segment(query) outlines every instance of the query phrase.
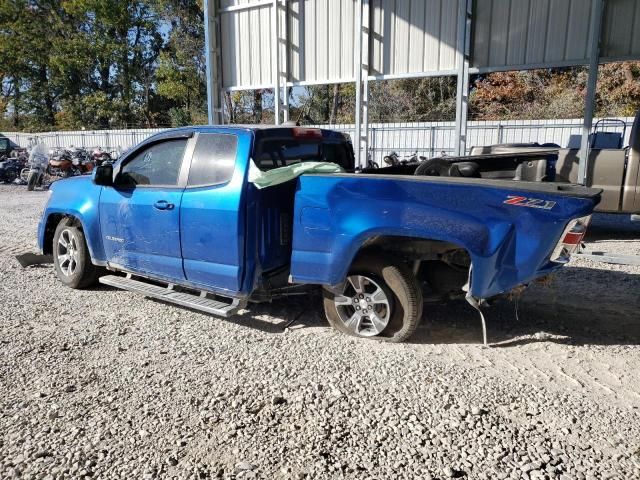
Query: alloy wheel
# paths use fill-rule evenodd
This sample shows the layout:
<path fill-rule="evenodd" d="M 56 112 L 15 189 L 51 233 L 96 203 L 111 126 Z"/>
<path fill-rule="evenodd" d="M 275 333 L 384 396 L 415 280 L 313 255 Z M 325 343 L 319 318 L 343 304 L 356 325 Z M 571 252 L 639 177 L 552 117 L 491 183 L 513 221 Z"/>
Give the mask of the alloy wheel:
<path fill-rule="evenodd" d="M 58 240 L 57 251 L 57 256 L 60 268 L 63 274 L 68 277 L 74 274 L 78 266 L 79 246 L 78 241 L 74 233 L 70 229 L 66 229 L 61 232 Z"/>
<path fill-rule="evenodd" d="M 342 294 L 334 296 L 334 303 L 339 316 L 346 328 L 350 330 L 352 334 L 367 337 L 375 336 L 381 334 L 388 324 L 391 316 L 391 302 L 386 292 L 375 280 L 363 275 L 353 275 L 348 277 L 344 285 Z"/>

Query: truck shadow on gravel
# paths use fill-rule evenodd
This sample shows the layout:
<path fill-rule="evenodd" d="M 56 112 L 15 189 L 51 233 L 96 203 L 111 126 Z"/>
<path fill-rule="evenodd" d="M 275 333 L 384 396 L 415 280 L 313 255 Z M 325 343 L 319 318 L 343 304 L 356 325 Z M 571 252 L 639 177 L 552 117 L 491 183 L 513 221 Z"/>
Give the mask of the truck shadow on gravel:
<path fill-rule="evenodd" d="M 613 240 L 640 239 L 640 222 L 632 222 L 629 215 L 604 214 L 594 214 L 586 237 L 587 242 L 599 240 Z"/>
<path fill-rule="evenodd" d="M 483 309 L 485 315 L 489 342 L 495 347 L 506 348 L 541 342 L 549 342 L 572 345 L 640 345 L 640 276 L 623 272 L 579 267 L 567 267 L 560 272 L 550 287 L 531 286 L 518 301 L 516 315 L 516 302 L 501 298 L 491 306 Z M 319 291 L 303 296 L 250 305 L 250 309 L 228 319 L 217 319 L 271 334 L 282 334 L 289 323 L 293 330 L 329 329 L 322 307 L 322 297 Z M 425 304 L 423 323 L 407 343 L 418 344 L 482 344 L 481 320 L 477 312 L 464 300 L 440 304 Z M 102 285 L 96 291 L 113 289 Z M 158 300 L 144 299 L 166 305 L 170 305 Z"/>
<path fill-rule="evenodd" d="M 484 310 L 490 344 L 503 348 L 540 342 L 550 342 L 574 345 L 640 345 L 640 276 L 623 272 L 576 267 L 562 269 L 550 287 L 532 286 L 523 295 L 517 303 L 503 298 Z M 482 341 L 480 316 L 464 302 L 452 302 L 446 305 L 425 306 L 425 311 L 431 318 L 430 326 L 417 334 L 413 341 L 417 343 L 478 343 Z"/>
<path fill-rule="evenodd" d="M 489 342 L 494 346 L 504 348 L 542 342 L 549 342 L 573 345 L 640 345 L 640 276 L 623 272 L 579 267 L 570 267 L 562 270 L 550 286 L 531 286 L 516 303 L 507 299 L 501 299 L 483 310 L 486 318 Z M 425 304 L 423 324 L 408 342 L 415 344 L 480 344 L 482 340 L 481 322 L 477 311 L 462 300 L 441 304 Z M 322 301 L 319 293 L 302 297 L 253 306 L 251 311 L 229 320 L 237 324 L 271 333 L 282 333 L 287 322 L 294 320 L 293 328 L 328 327 L 322 309 Z"/>

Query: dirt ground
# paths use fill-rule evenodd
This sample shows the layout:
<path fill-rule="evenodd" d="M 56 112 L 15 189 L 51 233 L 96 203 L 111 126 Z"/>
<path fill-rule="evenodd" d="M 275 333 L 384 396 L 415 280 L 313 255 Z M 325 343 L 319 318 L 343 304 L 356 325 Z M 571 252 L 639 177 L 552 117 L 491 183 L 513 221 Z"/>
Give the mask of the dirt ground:
<path fill-rule="evenodd" d="M 92 466 L 96 477 L 113 478 L 164 477 L 187 478 L 205 459 L 218 468 L 217 476 L 251 478 L 250 471 L 261 477 L 331 478 L 337 476 L 372 478 L 405 478 L 418 471 L 423 478 L 466 476 L 473 478 L 589 478 L 638 478 L 640 467 L 640 266 L 607 265 L 576 258 L 558 274 L 550 285 L 532 285 L 516 302 L 503 300 L 486 310 L 490 348 L 481 348 L 481 324 L 477 313 L 463 302 L 425 307 L 425 322 L 409 343 L 398 345 L 356 341 L 333 332 L 325 322 L 317 299 L 295 299 L 255 307 L 251 312 L 229 320 L 221 320 L 102 287 L 95 291 L 78 292 L 65 289 L 56 282 L 51 266 L 20 268 L 11 256 L 34 245 L 36 224 L 47 193 L 26 191 L 21 187 L 0 186 L 0 302 L 6 318 L 0 328 L 0 390 L 4 389 L 1 417 L 8 428 L 0 437 L 0 476 L 43 478 L 57 459 L 45 462 L 47 455 L 18 453 L 31 424 L 18 428 L 18 404 L 43 422 L 58 422 L 47 399 L 56 398 L 54 405 L 64 405 L 62 387 L 75 394 L 49 360 L 43 364 L 40 356 L 51 344 L 94 345 L 89 353 L 76 353 L 68 360 L 75 370 L 85 362 L 108 370 L 101 373 L 105 383 L 95 390 L 116 399 L 108 380 L 140 368 L 142 355 L 151 355 L 158 365 L 182 364 L 196 351 L 192 376 L 187 369 L 179 374 L 197 385 L 196 373 L 225 366 L 209 355 L 209 350 L 230 361 L 236 375 L 226 379 L 232 391 L 266 384 L 262 377 L 275 375 L 264 388 L 291 392 L 291 374 L 340 389 L 350 401 L 367 392 L 383 401 L 395 389 L 410 391 L 420 409 L 445 408 L 458 397 L 467 405 L 482 403 L 500 425 L 505 422 L 516 432 L 539 429 L 550 450 L 570 452 L 562 463 L 539 460 L 542 477 L 534 475 L 533 454 L 517 456 L 519 441 L 505 446 L 494 466 L 461 457 L 451 448 L 432 457 L 427 452 L 409 455 L 405 463 L 377 460 L 352 468 L 359 454 L 343 458 L 336 470 L 326 455 L 341 456 L 332 450 L 317 461 L 310 451 L 300 458 L 275 447 L 269 459 L 258 447 L 236 446 L 233 437 L 187 435 L 197 446 L 164 447 L 148 445 L 149 452 L 179 448 L 182 458 L 156 459 L 150 452 L 147 471 L 141 466 Z M 597 215 L 586 242 L 588 250 L 640 255 L 640 225 L 615 216 Z M 185 345 L 170 335 L 163 347 L 164 329 L 197 329 L 207 345 L 191 335 Z M 423 367 L 438 388 L 408 387 Z M 79 470 L 71 460 L 60 459 L 60 469 L 72 479 Z M 371 376 L 375 366 L 376 384 L 362 389 L 354 375 Z M 102 441 L 126 459 L 127 445 L 109 444 L 109 426 Z M 365 417 L 353 429 L 376 426 L 378 411 L 372 408 L 373 424 Z M 289 442 L 305 443 L 300 432 L 292 427 Z M 401 458 L 403 432 L 399 430 L 394 438 L 400 447 L 392 451 Z M 136 410 L 124 412 L 131 428 L 136 428 Z M 261 371 L 253 367 L 273 356 L 273 366 Z M 301 312 L 301 319 L 285 333 L 284 324 Z M 221 454 L 214 460 L 201 452 L 217 448 Z M 235 400 L 230 400 L 220 418 L 235 408 Z M 258 466 L 253 470 L 237 463 L 245 459 Z M 47 384 L 49 376 L 58 374 L 56 386 Z M 348 357 L 344 379 L 338 375 Z M 124 345 L 133 330 L 138 338 Z M 277 370 L 287 372 L 280 385 Z M 68 415 L 69 426 L 81 421 Z M 140 343 L 148 337 L 152 351 Z M 111 338 L 109 321 L 117 325 Z M 113 355 L 119 355 L 121 364 L 113 364 Z M 425 433 L 439 428 L 425 424 Z M 301 409 L 289 420 L 295 424 Z M 162 407 L 171 410 L 171 402 Z"/>

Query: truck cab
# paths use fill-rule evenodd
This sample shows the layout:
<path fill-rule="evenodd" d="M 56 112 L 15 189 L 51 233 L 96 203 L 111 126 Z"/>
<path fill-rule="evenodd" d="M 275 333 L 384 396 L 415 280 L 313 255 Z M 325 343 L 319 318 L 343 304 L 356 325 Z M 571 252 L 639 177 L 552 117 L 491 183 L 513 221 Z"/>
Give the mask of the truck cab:
<path fill-rule="evenodd" d="M 234 296 L 247 296 L 263 278 L 288 267 L 291 255 L 293 211 L 296 182 L 286 182 L 267 189 L 257 189 L 247 182 L 250 158 L 262 169 L 267 170 L 305 161 L 329 161 L 353 170 L 353 154 L 347 139 L 343 135 L 332 132 L 316 130 L 312 138 L 304 129 L 266 128 L 253 130 L 221 128 L 208 129 L 181 129 L 157 136 L 137 147 L 113 167 L 112 184 L 104 187 L 100 195 L 98 212 L 103 250 L 101 254 L 108 265 L 115 269 L 134 272 Z"/>

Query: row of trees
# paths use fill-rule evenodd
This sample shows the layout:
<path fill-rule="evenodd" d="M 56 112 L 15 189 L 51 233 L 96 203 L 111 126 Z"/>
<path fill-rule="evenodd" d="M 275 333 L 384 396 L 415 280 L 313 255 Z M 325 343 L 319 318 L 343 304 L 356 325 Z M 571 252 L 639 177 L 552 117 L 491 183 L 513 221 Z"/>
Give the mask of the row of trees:
<path fill-rule="evenodd" d="M 198 122 L 205 118 L 205 71 L 203 49 L 204 40 L 202 8 L 198 2 L 187 0 L 122 1 L 114 0 L 2 0 L 0 5 L 0 125 L 5 128 L 37 130 L 47 129 L 104 128 L 134 125 L 166 125 L 179 122 Z"/>
<path fill-rule="evenodd" d="M 206 122 L 206 96 L 202 0 L 0 0 L 0 130 L 28 130 L 114 128 L 133 126 L 173 126 Z M 470 101 L 470 117 L 476 119 L 521 119 L 582 117 L 586 85 L 586 68 L 495 73 L 473 79 Z M 374 82 L 370 84 L 370 120 L 375 121 L 418 121 L 451 120 L 455 117 L 456 78 L 441 77 Z M 354 121 L 355 89 L 353 83 L 289 89 L 291 117 L 304 123 L 350 123 Z M 640 63 L 603 65 L 600 75 L 597 102 L 597 115 L 631 115 L 640 107 Z M 225 109 L 230 121 L 238 123 L 273 122 L 273 92 L 269 90 L 229 93 L 225 99 Z"/>
<path fill-rule="evenodd" d="M 563 69 L 499 72 L 472 78 L 469 104 L 470 118 L 478 120 L 579 118 L 583 116 L 586 91 L 587 71 L 585 67 Z M 376 122 L 433 121 L 455 120 L 456 79 L 452 77 L 436 77 L 370 83 L 369 119 Z M 601 65 L 599 76 L 596 100 L 596 116 L 633 116 L 640 107 L 640 61 Z M 306 89 L 301 98 L 302 118 L 312 123 L 352 123 L 356 95 L 352 83 L 343 85 L 312 87 Z"/>

